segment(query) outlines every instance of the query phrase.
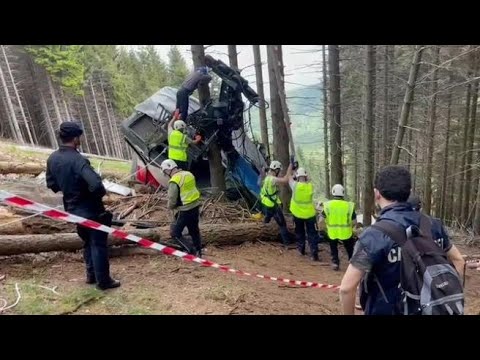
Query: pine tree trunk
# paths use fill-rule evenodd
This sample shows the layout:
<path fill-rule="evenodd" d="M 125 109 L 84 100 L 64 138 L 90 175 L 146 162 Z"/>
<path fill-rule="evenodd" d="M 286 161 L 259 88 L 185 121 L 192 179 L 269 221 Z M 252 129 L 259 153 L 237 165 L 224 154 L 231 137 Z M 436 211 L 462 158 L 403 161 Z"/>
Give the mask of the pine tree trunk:
<path fill-rule="evenodd" d="M 0 66 L 0 79 L 2 86 L 4 89 L 5 97 L 7 104 L 11 120 L 13 133 L 16 138 L 21 144 L 25 144 L 24 138 L 20 128 L 18 120 L 16 116 L 12 101 L 10 95 L 1 65 Z"/>
<path fill-rule="evenodd" d="M 5 61 L 5 62 L 7 69 L 12 85 L 18 104 L 24 123 L 30 143 L 33 147 L 34 143 L 34 142 L 30 128 L 24 110 L 16 84 L 10 66 L 8 58 L 6 54 L 5 47 L 4 45 L 0 45 Z"/>
<path fill-rule="evenodd" d="M 290 163 L 289 154 L 289 146 L 288 148 L 289 139 L 284 119 L 284 113 L 282 110 L 280 95 L 278 84 L 275 73 L 275 62 L 278 61 L 282 62 L 281 47 L 276 54 L 273 48 L 274 45 L 267 45 L 267 57 L 269 77 L 270 87 L 270 105 L 272 121 L 273 149 L 273 158 L 270 160 L 275 160 L 280 161 L 285 168 Z M 286 186 L 282 186 L 280 189 L 280 196 L 285 210 L 288 208 L 291 195 L 290 189 Z M 281 74 L 283 69 L 283 63 L 279 66 Z"/>
<path fill-rule="evenodd" d="M 224 175 L 224 170 L 222 165 L 220 148 L 216 142 L 212 142 L 209 148 L 208 154 L 210 171 L 210 180 L 212 189 L 214 194 L 224 191 L 226 187 Z M 204 66 L 205 62 L 204 45 L 191 45 L 192 57 L 194 66 L 197 67 Z M 210 100 L 210 92 L 207 84 L 203 84 L 198 87 L 199 99 L 203 107 Z"/>
<path fill-rule="evenodd" d="M 62 122 L 62 117 L 58 105 L 54 87 L 48 74 L 46 74 L 49 89 L 52 100 L 52 101 L 57 119 L 57 121 L 54 128 L 59 128 L 59 127 Z"/>
<path fill-rule="evenodd" d="M 260 49 L 260 45 L 252 45 L 253 49 L 254 58 L 257 89 L 258 94 L 260 99 L 259 104 L 259 113 L 260 123 L 261 139 L 264 146 L 269 157 L 271 156 L 270 151 L 266 110 L 264 90 L 263 78 L 261 56 Z"/>
<path fill-rule="evenodd" d="M 373 156 L 373 138 L 374 130 L 373 126 L 374 122 L 375 100 L 375 57 L 376 57 L 374 45 L 366 45 L 366 70 L 365 93 L 365 119 L 363 129 L 363 140 L 364 166 L 363 211 L 364 218 L 363 216 L 364 225 L 368 226 L 371 225 L 371 218 L 373 214 L 373 206 L 374 202 L 373 191 L 373 175 L 374 171 Z"/>
<path fill-rule="evenodd" d="M 398 128 L 392 151 L 392 154 L 390 162 L 393 166 L 399 163 L 400 152 L 401 148 L 405 131 L 405 127 L 408 125 L 408 121 L 410 109 L 414 96 L 414 90 L 420 66 L 421 59 L 424 48 L 424 45 L 416 45 L 414 54 L 410 68 L 410 71 L 404 99 L 401 112 L 400 117 L 398 124 Z"/>
<path fill-rule="evenodd" d="M 112 156 L 107 145 L 107 141 L 105 133 L 103 124 L 101 119 L 99 107 L 96 100 L 96 95 L 93 84 L 92 79 L 90 79 L 90 86 L 96 112 L 101 135 L 103 142 L 104 151 L 104 155 L 108 156 Z"/>
<path fill-rule="evenodd" d="M 434 68 L 432 76 L 432 100 L 430 108 L 430 116 L 428 130 L 426 138 L 428 142 L 427 151 L 427 155 L 425 171 L 425 188 L 423 206 L 422 205 L 423 210 L 426 214 L 431 215 L 432 197 L 432 176 L 433 160 L 434 144 L 435 134 L 436 112 L 437 101 L 438 81 L 438 71 L 440 48 L 439 46 L 435 46 L 433 50 L 434 52 Z"/>
<path fill-rule="evenodd" d="M 325 187 L 325 195 L 327 199 L 330 197 L 331 186 L 330 181 L 329 147 L 328 128 L 328 112 L 327 77 L 327 69 L 326 50 L 326 46 L 322 44 L 322 66 L 323 96 L 323 118 L 324 152 L 324 165 Z M 357 194 L 358 186 L 355 191 Z"/>
<path fill-rule="evenodd" d="M 331 184 L 344 184 L 344 179 L 342 161 L 342 151 L 341 116 L 341 106 L 340 83 L 339 50 L 339 45 L 329 45 L 328 49 L 329 67 L 328 65 L 329 75 L 330 124 L 330 140 L 331 144 L 330 148 L 331 156 Z"/>
<path fill-rule="evenodd" d="M 445 134 L 445 138 L 444 157 L 443 161 L 442 182 L 441 186 L 440 207 L 438 211 L 441 218 L 445 219 L 446 212 L 447 182 L 447 177 L 449 157 L 450 133 L 451 115 L 452 95 L 452 91 L 448 92 L 447 109 L 447 113 Z M 453 172 L 455 172 L 457 168 L 453 167 Z"/>
<path fill-rule="evenodd" d="M 90 114 L 86 100 L 85 94 L 84 96 L 83 94 L 83 99 L 84 105 L 86 110 L 88 123 L 90 127 L 94 141 L 95 146 L 97 155 L 100 155 L 100 147 L 99 147 L 96 135 L 96 132 L 93 126 L 92 119 L 90 115 Z"/>
<path fill-rule="evenodd" d="M 230 66 L 236 70 L 239 70 L 238 63 L 237 50 L 236 45 L 228 45 L 228 49 L 229 61 Z"/>
<path fill-rule="evenodd" d="M 384 50 L 384 95 L 383 110 L 382 137 L 382 142 L 381 140 L 382 148 L 382 166 L 387 164 L 388 160 L 388 156 L 389 136 L 389 127 L 390 119 L 389 121 L 390 113 L 389 115 L 390 109 L 389 86 L 389 49 L 390 45 L 385 45 Z"/>
<path fill-rule="evenodd" d="M 470 203 L 470 196 L 473 185 L 472 180 L 472 170 L 474 166 L 473 161 L 474 144 L 476 125 L 476 115 L 478 96 L 479 81 L 475 80 L 472 85 L 472 95 L 470 107 L 470 115 L 468 132 L 467 145 L 465 182 L 462 215 L 462 221 L 465 226 L 469 226 L 471 222 Z M 474 77 L 478 76 L 478 60 L 475 55 L 473 55 Z"/>

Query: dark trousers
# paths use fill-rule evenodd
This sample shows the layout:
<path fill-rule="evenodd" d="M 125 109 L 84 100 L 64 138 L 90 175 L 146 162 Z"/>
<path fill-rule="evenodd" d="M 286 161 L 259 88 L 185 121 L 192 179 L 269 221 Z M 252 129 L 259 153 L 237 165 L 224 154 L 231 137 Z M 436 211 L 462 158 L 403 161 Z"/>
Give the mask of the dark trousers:
<path fill-rule="evenodd" d="M 97 230 L 93 230 L 79 225 L 77 225 L 77 233 L 84 243 L 84 259 L 86 267 L 86 271 L 88 279 L 95 279 L 99 285 L 104 285 L 109 284 L 112 280 L 110 275 L 107 238 L 108 240 L 108 234 Z M 86 216 L 78 214 L 77 215 L 86 217 L 110 227 L 112 223 L 112 214 L 108 212 L 98 216 Z"/>
<path fill-rule="evenodd" d="M 177 93 L 176 96 L 176 108 L 179 109 L 179 112 L 181 116 L 181 120 L 185 121 L 188 115 L 189 101 L 190 92 L 186 89 L 182 87 Z"/>
<path fill-rule="evenodd" d="M 338 242 L 342 242 L 347 252 L 348 258 L 350 260 L 353 254 L 354 247 L 355 243 L 355 238 L 351 238 L 347 240 L 340 240 L 336 239 L 332 240 L 329 239 L 332 261 L 333 263 L 338 265 L 340 262 L 339 263 L 338 248 Z"/>
<path fill-rule="evenodd" d="M 269 223 L 272 218 L 276 221 L 280 229 L 281 238 L 284 245 L 288 245 L 290 242 L 287 228 L 286 223 L 283 212 L 280 206 L 275 206 L 271 208 L 264 206 L 262 206 L 264 217 L 264 223 Z"/>
<path fill-rule="evenodd" d="M 190 236 L 191 236 L 195 252 L 201 252 L 202 247 L 199 226 L 199 206 L 194 208 L 186 211 L 179 211 L 176 215 L 176 219 L 171 229 L 171 236 L 181 241 L 182 237 L 182 233 L 185 227 L 187 227 Z"/>
<path fill-rule="evenodd" d="M 297 242 L 297 248 L 299 252 L 303 255 L 305 254 L 305 247 L 306 235 L 308 235 L 308 239 L 310 250 L 311 255 L 314 259 L 318 259 L 318 234 L 315 228 L 316 218 L 306 219 L 301 219 L 294 217 L 295 229 L 296 238 Z"/>

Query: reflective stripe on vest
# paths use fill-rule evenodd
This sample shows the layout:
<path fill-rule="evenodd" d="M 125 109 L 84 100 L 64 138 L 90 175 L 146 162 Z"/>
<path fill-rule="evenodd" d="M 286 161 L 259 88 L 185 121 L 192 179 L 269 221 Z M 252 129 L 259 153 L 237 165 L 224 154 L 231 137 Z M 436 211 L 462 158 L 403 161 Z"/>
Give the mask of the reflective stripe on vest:
<path fill-rule="evenodd" d="M 260 192 L 261 203 L 267 207 L 271 208 L 275 206 L 275 204 L 280 205 L 281 201 L 278 195 L 278 186 L 272 182 L 275 177 L 268 174 L 264 180 L 263 185 Z"/>
<path fill-rule="evenodd" d="M 351 238 L 353 234 L 352 223 L 352 216 L 354 209 L 354 203 L 343 200 L 332 200 L 324 203 L 324 210 L 326 217 L 326 222 L 328 237 L 331 239 L 346 240 Z"/>
<path fill-rule="evenodd" d="M 187 151 L 188 145 L 186 141 L 186 136 L 181 132 L 177 130 L 173 130 L 170 134 L 168 138 L 168 157 L 172 160 L 187 161 Z"/>
<path fill-rule="evenodd" d="M 302 219 L 310 219 L 316 216 L 316 211 L 313 202 L 313 184 L 305 182 L 295 182 L 293 188 L 293 192 L 291 201 L 290 206 L 290 210 L 293 215 L 297 218 Z"/>
<path fill-rule="evenodd" d="M 187 205 L 194 202 L 200 198 L 200 193 L 196 187 L 196 183 L 195 178 L 190 172 L 186 171 L 180 171 L 172 176 L 170 182 L 176 183 L 179 187 L 182 205 Z"/>

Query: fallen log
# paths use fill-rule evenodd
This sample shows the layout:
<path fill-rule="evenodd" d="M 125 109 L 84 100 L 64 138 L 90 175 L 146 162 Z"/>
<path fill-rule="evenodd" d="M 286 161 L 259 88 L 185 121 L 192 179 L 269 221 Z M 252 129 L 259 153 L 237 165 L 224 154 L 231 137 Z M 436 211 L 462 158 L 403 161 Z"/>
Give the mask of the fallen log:
<path fill-rule="evenodd" d="M 245 242 L 264 241 L 279 241 L 279 232 L 277 224 L 249 223 L 225 224 L 206 224 L 200 225 L 200 229 L 203 243 L 207 245 L 212 244 L 221 246 L 228 245 L 238 245 Z M 56 233 L 58 234 L 14 235 L 4 235 L 0 236 L 0 256 L 9 255 L 15 255 L 27 253 L 35 253 L 55 251 L 73 251 L 82 249 L 83 243 L 76 233 Z M 130 233 L 156 241 L 162 240 L 166 241 L 170 239 L 170 226 L 166 226 L 157 228 L 132 230 Z M 131 242 L 115 238 L 109 236 L 109 245 L 133 244 Z"/>
<path fill-rule="evenodd" d="M 7 174 L 28 174 L 37 176 L 41 173 L 46 170 L 46 164 L 41 162 L 37 163 L 29 162 L 24 162 L 0 161 L 0 174 L 4 175 Z M 129 174 L 122 173 L 106 170 L 102 170 L 102 178 L 110 178 L 121 179 L 125 178 Z"/>

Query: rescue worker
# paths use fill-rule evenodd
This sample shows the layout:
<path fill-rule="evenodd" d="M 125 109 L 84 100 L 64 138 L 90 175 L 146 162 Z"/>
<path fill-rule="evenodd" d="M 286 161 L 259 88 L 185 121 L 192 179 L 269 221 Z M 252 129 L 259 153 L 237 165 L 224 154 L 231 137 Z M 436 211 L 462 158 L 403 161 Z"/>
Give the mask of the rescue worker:
<path fill-rule="evenodd" d="M 181 120 L 176 120 L 174 116 L 168 124 L 168 158 L 175 161 L 177 165 L 180 169 L 187 170 L 188 166 L 188 156 L 187 151 L 189 144 L 194 144 L 196 145 L 200 143 L 202 139 L 200 135 L 196 135 L 194 140 L 190 139 L 186 133 L 187 131 L 187 126 L 185 122 Z"/>
<path fill-rule="evenodd" d="M 191 236 L 194 248 L 189 251 L 198 257 L 202 257 L 202 247 L 199 226 L 199 219 L 200 193 L 196 186 L 196 181 L 193 174 L 178 167 L 175 161 L 169 159 L 162 161 L 161 169 L 165 175 L 170 178 L 168 190 L 168 207 L 172 210 L 176 210 L 175 217 L 175 222 L 172 224 L 171 235 L 174 239 L 184 244 L 182 233 L 186 226 L 189 234 Z"/>
<path fill-rule="evenodd" d="M 285 247 L 290 244 L 289 235 L 282 209 L 282 203 L 280 198 L 278 184 L 288 184 L 292 171 L 292 165 L 290 164 L 284 177 L 279 177 L 279 174 L 282 169 L 282 165 L 279 161 L 273 160 L 270 164 L 269 169 L 264 180 L 260 192 L 260 201 L 262 205 L 262 209 L 264 214 L 264 223 L 269 223 L 273 217 L 280 228 L 280 232 L 282 241 Z"/>
<path fill-rule="evenodd" d="M 340 290 L 343 313 L 347 315 L 354 315 L 355 293 L 360 282 L 364 283 L 362 296 L 365 300 L 364 315 L 399 315 L 398 302 L 401 298 L 400 279 L 400 266 L 401 258 L 399 245 L 394 242 L 391 238 L 376 228 L 367 228 L 361 235 L 355 247 L 353 256 L 342 280 Z M 381 208 L 379 220 L 386 220 L 394 222 L 406 228 L 412 225 L 419 226 L 420 220 L 420 215 L 418 211 L 414 211 L 411 205 L 407 203 L 411 188 L 411 176 L 408 170 L 400 166 L 386 166 L 377 173 L 374 184 L 374 195 L 376 204 Z M 462 276 L 464 265 L 464 259 L 456 247 L 444 241 L 442 246 L 448 258 L 454 265 L 458 273 Z M 373 275 L 361 280 L 367 273 Z"/>
<path fill-rule="evenodd" d="M 299 167 L 296 172 L 296 182 L 292 176 L 289 181 L 289 184 L 292 191 L 292 196 L 290 204 L 290 211 L 293 215 L 295 226 L 295 230 L 297 242 L 297 249 L 302 256 L 305 255 L 305 238 L 307 233 L 310 249 L 310 253 L 312 260 L 317 261 L 319 260 L 318 253 L 318 235 L 315 228 L 316 222 L 316 210 L 313 201 L 313 196 L 314 192 L 313 185 L 308 179 L 306 169 Z"/>
<path fill-rule="evenodd" d="M 324 203 L 324 207 L 322 215 L 324 219 L 327 230 L 327 237 L 329 241 L 331 253 L 332 265 L 333 270 L 338 271 L 340 263 L 338 252 L 338 242 L 342 243 L 347 251 L 348 259 L 352 257 L 354 246 L 353 228 L 356 223 L 355 203 L 344 200 L 345 193 L 344 188 L 341 184 L 335 184 L 332 188 L 332 192 L 333 199 Z"/>
<path fill-rule="evenodd" d="M 186 121 L 188 114 L 189 102 L 189 98 L 193 93 L 199 86 L 199 85 L 204 83 L 208 84 L 213 78 L 208 74 L 208 67 L 203 66 L 198 68 L 189 74 L 182 84 L 176 95 L 176 107 L 179 111 L 180 115 L 180 119 Z"/>
<path fill-rule="evenodd" d="M 111 227 L 112 219 L 112 214 L 106 211 L 101 198 L 106 194 L 101 178 L 91 166 L 89 160 L 83 157 L 78 150 L 81 143 L 80 138 L 83 132 L 79 124 L 72 122 L 65 122 L 60 125 L 59 135 L 62 145 L 50 155 L 47 161 L 46 178 L 47 187 L 57 194 L 60 190 L 63 194 L 63 202 L 65 211 L 106 225 Z M 119 287 L 120 282 L 110 277 L 107 237 L 107 233 L 77 225 L 77 232 L 84 243 L 84 257 L 86 268 L 86 284 L 96 284 L 99 289 L 104 290 Z"/>

